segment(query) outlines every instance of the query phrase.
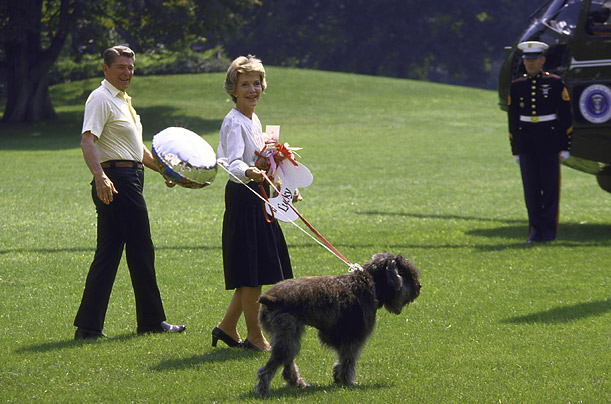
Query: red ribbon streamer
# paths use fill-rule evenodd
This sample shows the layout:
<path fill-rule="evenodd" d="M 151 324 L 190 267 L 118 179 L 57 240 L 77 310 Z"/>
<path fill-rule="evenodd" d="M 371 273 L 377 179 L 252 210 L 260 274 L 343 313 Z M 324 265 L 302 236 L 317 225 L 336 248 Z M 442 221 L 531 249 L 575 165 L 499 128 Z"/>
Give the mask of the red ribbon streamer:
<path fill-rule="evenodd" d="M 282 197 L 284 201 L 297 215 L 305 224 L 320 240 L 329 250 L 350 267 L 354 265 L 351 263 L 316 230 L 297 210 L 280 192 L 271 181 L 266 174 L 263 174 L 265 181 L 273 188 L 276 193 Z M 270 211 L 274 212 L 273 211 L 270 206 Z M 293 161 L 292 161 L 295 165 L 297 164 Z"/>
<path fill-rule="evenodd" d="M 255 155 L 258 157 L 255 166 L 273 176 L 275 170 L 283 159 L 288 159 L 296 168 L 298 164 L 294 158 L 293 154 L 289 148 L 288 144 L 269 144 L 265 146 L 259 151 L 255 151 Z"/>

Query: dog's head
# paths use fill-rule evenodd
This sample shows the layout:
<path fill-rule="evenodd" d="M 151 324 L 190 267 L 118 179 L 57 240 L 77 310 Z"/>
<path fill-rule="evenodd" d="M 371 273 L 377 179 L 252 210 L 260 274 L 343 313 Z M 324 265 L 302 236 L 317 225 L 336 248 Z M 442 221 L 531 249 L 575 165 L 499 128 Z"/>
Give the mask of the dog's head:
<path fill-rule="evenodd" d="M 375 254 L 371 261 L 367 262 L 363 265 L 363 269 L 369 273 L 373 278 L 375 286 L 376 297 L 379 302 L 379 307 L 383 306 L 390 312 L 396 314 L 400 314 L 403 307 L 407 305 L 419 296 L 421 285 L 418 280 L 419 272 L 417 268 L 407 259 L 400 255 L 395 255 L 385 252 Z"/>

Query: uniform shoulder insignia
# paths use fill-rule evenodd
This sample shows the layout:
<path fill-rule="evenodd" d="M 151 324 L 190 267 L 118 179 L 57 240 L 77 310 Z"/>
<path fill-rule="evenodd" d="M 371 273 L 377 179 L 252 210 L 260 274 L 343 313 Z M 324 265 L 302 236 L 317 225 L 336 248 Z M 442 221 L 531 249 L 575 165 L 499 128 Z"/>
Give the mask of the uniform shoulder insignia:
<path fill-rule="evenodd" d="M 547 72 L 543 73 L 548 77 L 550 78 L 557 79 L 561 79 L 561 77 L 557 75 Z"/>
<path fill-rule="evenodd" d="M 524 77 L 519 77 L 513 80 L 512 83 L 516 83 L 518 82 L 525 81 L 526 79 L 526 75 L 522 76 Z"/>

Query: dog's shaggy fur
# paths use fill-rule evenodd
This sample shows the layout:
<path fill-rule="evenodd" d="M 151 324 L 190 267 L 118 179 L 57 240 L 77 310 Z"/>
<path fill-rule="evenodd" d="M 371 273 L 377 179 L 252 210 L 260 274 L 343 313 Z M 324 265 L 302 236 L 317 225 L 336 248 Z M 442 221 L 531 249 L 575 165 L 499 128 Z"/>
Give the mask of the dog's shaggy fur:
<path fill-rule="evenodd" d="M 305 324 L 317 328 L 320 342 L 336 351 L 338 359 L 333 368 L 334 382 L 345 385 L 355 385 L 355 364 L 361 350 L 374 328 L 377 308 L 385 307 L 391 313 L 400 314 L 403 307 L 418 297 L 421 285 L 418 281 L 419 271 L 406 258 L 388 253 L 378 253 L 359 270 L 338 276 L 306 277 L 283 281 L 275 285 L 259 298 L 260 305 L 259 322 L 268 335 L 272 347 L 271 356 L 267 363 L 257 371 L 258 383 L 255 387 L 255 392 L 260 395 L 269 395 L 269 383 L 280 366 L 284 367 L 282 375 L 289 385 L 303 387 L 308 386 L 299 375 L 294 359 L 298 353 Z"/>

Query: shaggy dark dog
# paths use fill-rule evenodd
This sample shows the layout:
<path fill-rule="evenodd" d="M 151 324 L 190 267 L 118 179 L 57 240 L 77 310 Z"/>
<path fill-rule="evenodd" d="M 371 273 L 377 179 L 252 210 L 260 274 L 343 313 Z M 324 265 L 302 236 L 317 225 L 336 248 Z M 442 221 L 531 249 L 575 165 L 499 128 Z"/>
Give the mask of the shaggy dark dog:
<path fill-rule="evenodd" d="M 299 375 L 294 359 L 298 353 L 305 324 L 317 328 L 320 342 L 336 351 L 338 358 L 332 369 L 335 383 L 346 385 L 355 385 L 355 364 L 361 350 L 374 328 L 377 309 L 384 307 L 391 313 L 400 314 L 403 307 L 418 297 L 421 285 L 418 281 L 419 271 L 406 258 L 388 253 L 378 253 L 360 269 L 339 276 L 307 277 L 283 281 L 275 285 L 259 298 L 260 305 L 259 322 L 268 335 L 272 347 L 271 356 L 266 365 L 257 371 L 258 383 L 255 387 L 255 392 L 260 395 L 269 394 L 269 383 L 280 366 L 284 367 L 282 375 L 290 386 L 307 387 L 306 383 Z"/>

